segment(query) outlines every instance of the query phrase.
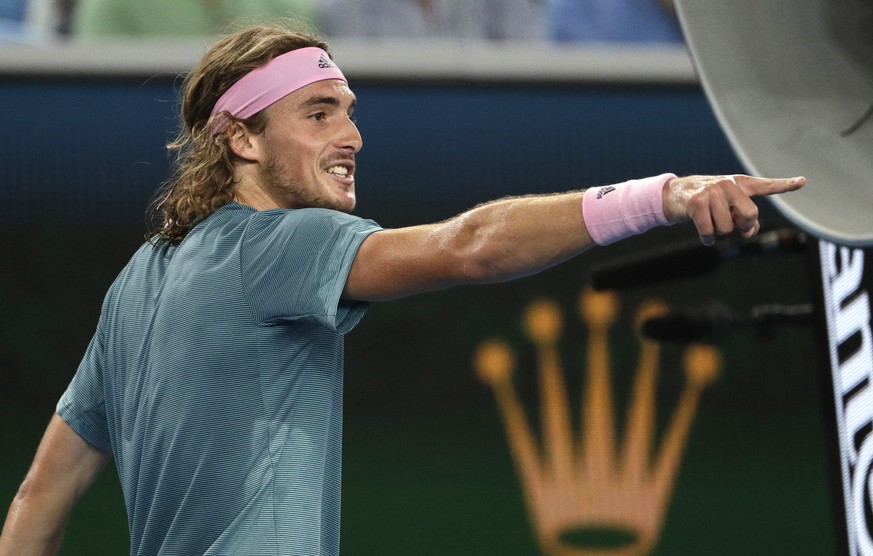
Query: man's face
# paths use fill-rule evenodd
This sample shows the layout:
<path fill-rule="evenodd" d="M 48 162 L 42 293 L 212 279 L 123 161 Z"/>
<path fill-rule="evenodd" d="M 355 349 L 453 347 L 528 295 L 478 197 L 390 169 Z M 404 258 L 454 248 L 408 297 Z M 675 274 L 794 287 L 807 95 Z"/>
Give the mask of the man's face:
<path fill-rule="evenodd" d="M 362 148 L 362 138 L 352 119 L 356 98 L 345 82 L 338 80 L 326 80 L 310 84 L 290 94 L 266 109 L 267 124 L 264 130 L 265 161 L 261 170 L 262 183 L 272 197 L 284 208 L 316 207 L 352 212 L 356 205 L 355 186 L 355 154 Z"/>

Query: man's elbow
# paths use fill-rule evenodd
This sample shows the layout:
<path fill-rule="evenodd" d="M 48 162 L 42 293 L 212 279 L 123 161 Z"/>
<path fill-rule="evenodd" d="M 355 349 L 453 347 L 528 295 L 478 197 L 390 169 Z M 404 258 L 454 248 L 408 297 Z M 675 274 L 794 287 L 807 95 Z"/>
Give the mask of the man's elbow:
<path fill-rule="evenodd" d="M 448 257 L 454 270 L 453 277 L 457 283 L 474 284 L 481 284 L 497 282 L 504 280 L 506 257 L 502 253 L 498 242 L 494 241 L 488 226 L 470 217 L 461 220 L 457 225 L 456 233 L 445 247 Z"/>
<path fill-rule="evenodd" d="M 456 255 L 457 265 L 460 270 L 461 281 L 472 284 L 484 284 L 505 281 L 514 278 L 511 265 L 512 255 L 501 250 L 497 245 L 483 237 L 479 237 L 465 245 Z"/>
<path fill-rule="evenodd" d="M 41 483 L 28 475 L 21 483 L 12 501 L 9 512 L 12 513 L 18 511 L 31 511 L 37 508 L 42 508 L 46 506 L 52 498 Z"/>
<path fill-rule="evenodd" d="M 26 504 L 28 500 L 30 500 L 38 496 L 39 488 L 38 482 L 33 478 L 31 474 L 28 474 L 19 486 L 17 491 L 13 499 L 13 505 L 17 503 L 20 504 Z"/>

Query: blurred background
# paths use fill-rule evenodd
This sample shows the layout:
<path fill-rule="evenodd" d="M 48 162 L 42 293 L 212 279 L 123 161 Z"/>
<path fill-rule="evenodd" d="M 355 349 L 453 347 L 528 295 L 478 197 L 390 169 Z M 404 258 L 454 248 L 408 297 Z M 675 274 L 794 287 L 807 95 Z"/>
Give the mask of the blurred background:
<path fill-rule="evenodd" d="M 175 0 L 0 0 L 0 189 L 0 233 L 6 261 L 0 279 L 0 504 L 8 508 L 58 399 L 70 380 L 93 332 L 103 294 L 145 234 L 144 211 L 154 190 L 169 174 L 165 145 L 176 132 L 180 75 L 192 67 L 213 36 L 240 21 L 297 17 L 326 36 L 358 99 L 357 122 L 365 140 L 357 171 L 359 214 L 389 228 L 434 221 L 496 197 L 582 188 L 670 171 L 679 174 L 743 172 L 702 91 L 670 3 L 657 0 Z M 342 554 L 546 555 L 531 516 L 493 391 L 478 379 L 474 358 L 481 344 L 499 338 L 516 354 L 514 383 L 533 431 L 540 425 L 537 349 L 524 332 L 524 312 L 534 300 L 549 299 L 558 305 L 565 324 L 557 345 L 572 415 L 578 415 L 589 364 L 589 325 L 578 313 L 579 296 L 592 285 L 593 269 L 694 238 L 691 228 L 675 225 L 588 254 L 537 276 L 505 284 L 465 288 L 375 305 L 347 339 Z M 821 332 L 812 321 L 787 325 L 738 327 L 706 338 L 722 359 L 717 377 L 702 393 L 677 468 L 675 483 L 663 500 L 655 546 L 640 553 L 679 555 L 839 554 L 843 544 L 832 400 Z M 814 249 L 799 249 L 725 259 L 707 273 L 620 289 L 608 346 L 617 436 L 622 439 L 643 339 L 634 324 L 638 307 L 655 298 L 680 311 L 719 304 L 742 316 L 761 304 L 819 304 L 818 269 Z M 73 513 L 62 554 L 125 554 L 129 549 L 123 499 L 111 465 Z M 686 383 L 682 359 L 686 344 L 671 341 L 653 361 L 658 370 L 655 425 L 650 431 L 654 461 Z M 640 534 L 633 521 L 618 531 L 587 521 L 581 508 L 561 539 L 583 555 L 633 547 Z M 794 229 L 766 200 L 760 202 L 764 231 Z M 580 434 L 572 442 L 584 451 L 587 438 Z"/>

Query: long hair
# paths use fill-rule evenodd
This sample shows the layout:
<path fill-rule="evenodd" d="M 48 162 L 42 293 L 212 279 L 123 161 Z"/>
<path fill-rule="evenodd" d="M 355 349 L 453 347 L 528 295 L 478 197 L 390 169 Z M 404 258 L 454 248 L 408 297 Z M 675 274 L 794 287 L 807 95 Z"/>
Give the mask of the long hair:
<path fill-rule="evenodd" d="M 257 25 L 242 30 L 222 38 L 209 48 L 196 68 L 185 78 L 182 89 L 180 129 L 177 137 L 166 146 L 173 159 L 173 173 L 158 191 L 148 209 L 147 220 L 149 228 L 147 239 L 172 244 L 180 242 L 195 225 L 234 199 L 233 171 L 235 156 L 230 148 L 226 133 L 213 134 L 211 112 L 218 99 L 237 81 L 252 70 L 264 65 L 277 56 L 296 49 L 315 46 L 328 51 L 328 44 L 307 32 L 295 31 L 272 25 Z M 240 121 L 255 133 L 260 133 L 267 124 L 263 111 L 241 121 L 228 116 L 229 120 Z"/>

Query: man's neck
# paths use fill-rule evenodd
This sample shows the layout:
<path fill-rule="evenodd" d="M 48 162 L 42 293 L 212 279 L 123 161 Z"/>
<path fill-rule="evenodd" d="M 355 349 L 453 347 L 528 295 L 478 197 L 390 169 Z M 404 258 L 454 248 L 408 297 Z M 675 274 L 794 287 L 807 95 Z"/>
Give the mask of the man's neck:
<path fill-rule="evenodd" d="M 245 173 L 235 173 L 234 178 L 235 183 L 234 192 L 234 200 L 239 203 L 249 206 L 258 210 L 266 210 L 278 208 L 282 208 L 276 200 L 261 187 L 256 177 L 247 172 Z"/>

